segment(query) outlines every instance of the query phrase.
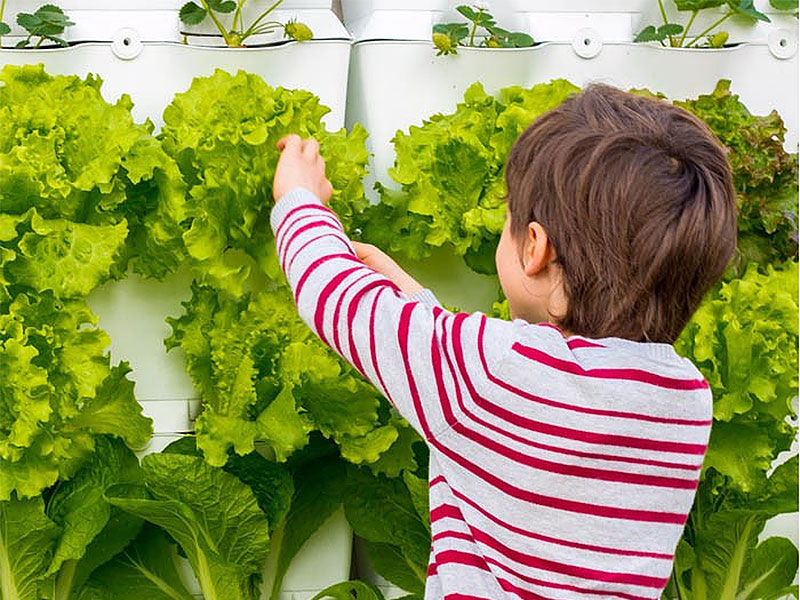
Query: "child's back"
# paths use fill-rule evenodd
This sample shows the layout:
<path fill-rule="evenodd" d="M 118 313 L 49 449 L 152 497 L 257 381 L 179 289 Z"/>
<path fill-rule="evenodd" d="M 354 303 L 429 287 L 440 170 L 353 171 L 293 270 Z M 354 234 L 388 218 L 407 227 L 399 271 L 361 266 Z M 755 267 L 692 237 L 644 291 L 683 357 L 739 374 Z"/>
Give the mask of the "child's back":
<path fill-rule="evenodd" d="M 705 127 L 689 114 L 667 104 L 596 85 L 539 119 L 517 142 L 508 161 L 509 216 L 497 252 L 498 275 L 509 302 L 513 322 L 449 312 L 377 249 L 349 243 L 336 217 L 318 201 L 331 195 L 315 143 L 291 139 L 276 174 L 273 222 L 279 254 L 302 315 L 318 334 L 376 385 L 431 446 L 430 491 L 433 540 L 426 598 L 477 599 L 657 599 L 668 580 L 674 553 L 694 497 L 711 425 L 711 398 L 707 383 L 692 364 L 676 355 L 671 345 L 710 286 L 719 278 L 735 250 L 735 198 L 724 152 Z"/>
<path fill-rule="evenodd" d="M 434 359 L 430 375 L 451 391 L 440 394 L 442 413 L 425 415 L 428 424 L 448 424 L 431 438 L 431 519 L 434 541 L 427 597 L 440 598 L 457 591 L 465 598 L 657 598 L 669 579 L 674 551 L 693 500 L 711 425 L 711 398 L 708 387 L 693 365 L 677 356 L 670 345 L 637 343 L 617 338 L 590 340 L 580 337 L 564 338 L 558 330 L 517 321 L 513 325 L 458 315 L 447 326 L 463 352 L 443 348 L 445 366 L 439 370 Z"/>

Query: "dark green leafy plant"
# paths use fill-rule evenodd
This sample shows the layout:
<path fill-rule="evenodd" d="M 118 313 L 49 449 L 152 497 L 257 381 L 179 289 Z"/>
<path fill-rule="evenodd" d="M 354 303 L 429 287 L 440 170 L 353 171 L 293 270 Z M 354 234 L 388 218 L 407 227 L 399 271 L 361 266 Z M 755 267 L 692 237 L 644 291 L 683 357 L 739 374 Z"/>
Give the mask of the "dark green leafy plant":
<path fill-rule="evenodd" d="M 428 500 L 428 480 L 409 470 L 404 471 L 402 477 L 390 478 L 381 475 L 377 476 L 362 468 L 349 467 L 344 505 L 347 517 L 356 535 L 362 538 L 369 563 L 375 571 L 389 581 L 419 598 L 424 595 L 425 584 L 431 541 Z"/>
<path fill-rule="evenodd" d="M 67 47 L 68 43 L 59 36 L 64 33 L 66 28 L 75 24 L 67 16 L 59 6 L 49 4 L 41 7 L 33 13 L 18 13 L 17 18 L 17 24 L 24 28 L 28 33 L 27 37 L 16 44 L 16 48 L 23 48 L 28 46 L 34 38 L 39 38 L 34 47 L 40 47 L 45 39 Z"/>
<path fill-rule="evenodd" d="M 19 600 L 72 600 L 84 597 L 90 575 L 136 537 L 142 526 L 142 521 L 110 505 L 104 498 L 104 491 L 113 485 L 126 483 L 128 492 L 143 479 L 135 455 L 120 441 L 102 435 L 96 439 L 92 455 L 70 479 L 61 479 L 41 495 L 22 500 L 15 494 L 0 503 L 0 598 Z"/>
<path fill-rule="evenodd" d="M 383 593 L 375 586 L 362 581 L 352 580 L 333 585 L 327 588 L 315 596 L 310 600 L 324 600 L 328 599 L 335 600 L 385 600 Z M 422 596 L 411 595 L 409 596 L 403 596 L 402 600 L 418 600 Z"/>
<path fill-rule="evenodd" d="M 440 24 L 433 25 L 432 39 L 439 55 L 456 54 L 458 46 L 470 47 L 507 48 L 513 48 L 528 47 L 534 44 L 533 38 L 526 33 L 509 31 L 498 26 L 494 18 L 485 8 L 460 5 L 456 10 L 469 21 L 468 22 Z M 476 39 L 476 36 L 483 39 Z"/>
<path fill-rule="evenodd" d="M 754 0 L 674 0 L 678 11 L 691 13 L 686 25 L 669 22 L 664 5 L 663 0 L 657 0 L 663 22 L 660 26 L 648 25 L 636 35 L 633 42 L 659 42 L 662 46 L 679 47 L 701 47 L 722 48 L 730 37 L 726 31 L 716 31 L 724 22 L 733 17 L 743 17 L 753 22 L 759 21 L 770 22 L 769 18 L 755 7 Z M 700 32 L 690 37 L 690 31 L 698 15 L 703 11 L 725 6 L 726 10 L 722 16 Z M 797 0 L 771 0 L 772 7 L 781 10 L 797 10 Z"/>
<path fill-rule="evenodd" d="M 246 40 L 255 35 L 271 33 L 277 29 L 283 28 L 285 38 L 300 41 L 306 41 L 313 38 L 313 33 L 307 25 L 292 20 L 284 24 L 278 21 L 264 19 L 281 4 L 283 0 L 278 0 L 259 15 L 249 26 L 245 26 L 242 11 L 248 0 L 199 0 L 200 5 L 193 1 L 188 2 L 181 7 L 179 14 L 180 20 L 186 25 L 196 25 L 202 23 L 208 17 L 219 31 L 228 47 L 243 47 Z M 233 13 L 230 29 L 226 28 L 221 19 L 220 15 L 225 15 Z"/>

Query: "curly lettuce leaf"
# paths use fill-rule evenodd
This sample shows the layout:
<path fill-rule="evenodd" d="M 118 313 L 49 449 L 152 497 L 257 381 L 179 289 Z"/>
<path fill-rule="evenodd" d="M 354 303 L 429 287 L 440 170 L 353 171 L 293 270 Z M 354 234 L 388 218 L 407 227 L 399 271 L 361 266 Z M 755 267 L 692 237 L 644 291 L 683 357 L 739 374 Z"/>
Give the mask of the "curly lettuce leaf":
<path fill-rule="evenodd" d="M 42 294 L 19 294 L 0 315 L 0 458 L 0 499 L 7 500 L 15 489 L 19 497 L 34 496 L 57 480 L 72 477 L 93 452 L 97 436 L 105 434 L 120 437 L 130 448 L 139 448 L 147 442 L 152 431 L 150 419 L 143 417 L 133 394 L 133 383 L 126 378 L 130 368 L 124 363 L 112 368 L 107 350 L 109 343 L 107 335 L 96 327 L 96 318 L 82 300 L 58 300 L 50 291 Z"/>
<path fill-rule="evenodd" d="M 676 349 L 695 363 L 710 384 L 714 400 L 714 426 L 705 466 L 731 477 L 732 487 L 747 492 L 763 487 L 770 464 L 780 452 L 789 449 L 795 430 L 785 420 L 794 414 L 790 401 L 797 395 L 798 344 L 798 264 L 790 263 L 779 269 L 770 267 L 764 275 L 753 264 L 742 277 L 722 284 L 706 298 L 676 343 Z"/>
<path fill-rule="evenodd" d="M 167 153 L 175 158 L 188 184 L 188 223 L 183 237 L 199 282 L 241 295 L 252 271 L 260 271 L 276 281 L 282 281 L 269 224 L 272 196 L 271 187 L 279 155 L 275 143 L 289 132 L 318 139 L 334 191 L 331 204 L 348 227 L 352 214 L 366 205 L 361 182 L 366 170 L 365 130 L 358 125 L 351 131 L 327 132 L 321 120 L 328 111 L 311 92 L 270 87 L 258 76 L 240 71 L 233 75 L 218 69 L 210 77 L 196 78 L 186 92 L 177 95 L 164 112 L 164 125 L 160 138 Z"/>
<path fill-rule="evenodd" d="M 96 253 L 103 241 L 108 252 L 119 236 L 129 241 L 124 253 L 114 253 L 112 275 L 120 278 L 131 259 L 134 270 L 148 276 L 160 278 L 177 268 L 184 256 L 181 223 L 185 217 L 185 187 L 178 167 L 152 136 L 153 123 L 135 124 L 131 115 L 132 101 L 125 94 L 113 105 L 105 101 L 101 94 L 102 80 L 92 74 L 82 79 L 74 76 L 51 76 L 44 71 L 43 65 L 7 66 L 0 73 L 0 181 L 0 205 L 4 214 L 19 215 L 33 208 L 44 221 L 60 223 L 61 236 L 48 237 L 49 242 L 30 240 L 26 243 L 55 258 L 59 247 L 79 261 L 84 259 L 83 270 L 105 270 L 108 255 Z M 94 242 L 95 253 L 88 253 L 86 237 L 89 231 L 97 231 L 99 236 Z M 67 264 L 52 271 L 57 276 L 68 277 Z M 114 227 L 112 237 L 106 240 L 99 227 Z M 90 281 L 72 292 L 83 294 Z M 29 267 L 36 267 L 38 256 L 32 256 Z M 44 272 L 35 281 L 45 282 Z"/>
<path fill-rule="evenodd" d="M 124 219 L 114 225 L 91 225 L 72 222 L 64 219 L 44 220 L 33 207 L 25 215 L 16 218 L 13 229 L 9 227 L 0 242 L 9 244 L 16 255 L 4 267 L 5 276 L 15 284 L 36 291 L 52 290 L 57 298 L 83 297 L 112 277 L 114 268 L 125 251 L 125 241 L 128 235 L 127 223 Z M 7 225 L 13 225 L 8 215 L 3 215 Z"/>
<path fill-rule="evenodd" d="M 205 598 L 254 599 L 258 598 L 258 584 L 269 546 L 269 533 L 267 520 L 250 488 L 233 475 L 207 464 L 202 458 L 178 454 L 153 454 L 145 457 L 141 463 L 149 498 L 130 498 L 124 494 L 124 486 L 115 486 L 106 491 L 106 497 L 111 504 L 161 527 L 177 541 L 188 557 Z"/>
<path fill-rule="evenodd" d="M 377 468 L 395 472 L 414 465 L 410 446 L 414 439 L 400 420 L 392 420 L 387 411 L 381 409 L 383 401 L 375 389 L 323 344 L 299 318 L 290 292 L 284 287 L 248 294 L 238 299 L 195 283 L 192 298 L 184 303 L 185 313 L 181 317 L 168 319 L 174 333 L 166 341 L 167 348 L 181 347 L 185 352 L 188 370 L 201 393 L 204 407 L 196 422 L 197 445 L 211 464 L 221 466 L 227 463 L 229 448 L 241 455 L 252 453 L 258 440 L 270 445 L 280 462 L 307 444 L 311 431 L 318 431 L 338 444 L 344 457 L 353 463 L 376 463 L 386 452 L 391 452 Z"/>

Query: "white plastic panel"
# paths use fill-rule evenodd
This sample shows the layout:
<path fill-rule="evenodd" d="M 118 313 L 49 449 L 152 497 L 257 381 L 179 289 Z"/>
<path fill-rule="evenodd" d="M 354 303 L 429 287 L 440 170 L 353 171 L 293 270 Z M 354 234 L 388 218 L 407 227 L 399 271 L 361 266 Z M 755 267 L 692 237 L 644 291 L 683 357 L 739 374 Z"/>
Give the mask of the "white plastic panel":
<path fill-rule="evenodd" d="M 340 508 L 310 537 L 293 560 L 285 576 L 279 600 L 309 600 L 327 587 L 349 579 L 352 553 L 353 533 L 345 516 L 344 509 Z M 268 596 L 267 590 L 263 589 L 262 600 L 267 600 Z"/>
<path fill-rule="evenodd" d="M 200 409 L 200 399 L 184 400 L 145 400 L 139 399 L 142 409 L 143 415 L 152 419 L 155 434 L 168 436 L 184 433 L 191 433 L 194 429 L 194 422 Z"/>
<path fill-rule="evenodd" d="M 163 340 L 173 332 L 165 320 L 167 316 L 178 317 L 183 314 L 182 301 L 187 301 L 191 296 L 191 277 L 187 268 L 160 281 L 144 279 L 132 273 L 123 281 L 106 283 L 91 294 L 88 300 L 89 305 L 99 318 L 99 326 L 107 332 L 112 339 L 111 352 L 112 364 L 124 359 L 129 362 L 133 370 L 129 377 L 136 383 L 135 390 L 136 397 L 141 401 L 167 400 L 180 401 L 196 398 L 197 394 L 185 368 L 184 354 L 179 347 L 167 353 Z M 166 414 L 159 412 L 152 414 L 156 431 L 189 431 L 185 422 L 188 409 L 184 408 L 180 423 L 173 423 Z"/>
<path fill-rule="evenodd" d="M 663 23 L 658 4 L 651 0 L 606 0 L 599 2 L 592 0 L 562 0 L 558 2 L 549 2 L 545 0 L 511 0 L 513 8 L 524 20 L 523 29 L 532 34 L 536 41 L 570 41 L 578 29 L 588 27 L 596 29 L 605 41 L 630 42 L 646 25 L 659 25 Z M 730 18 L 719 28 L 730 33 L 729 43 L 765 41 L 772 30 L 784 27 L 796 30 L 797 20 L 786 11 L 777 11 L 771 7 L 768 0 L 756 0 L 755 5 L 771 19 L 770 23 L 752 21 L 745 18 Z M 688 42 L 725 14 L 727 7 L 702 11 L 698 14 L 687 37 Z M 679 12 L 671 0 L 667 0 L 663 3 L 669 21 L 686 25 L 691 17 L 691 12 Z"/>

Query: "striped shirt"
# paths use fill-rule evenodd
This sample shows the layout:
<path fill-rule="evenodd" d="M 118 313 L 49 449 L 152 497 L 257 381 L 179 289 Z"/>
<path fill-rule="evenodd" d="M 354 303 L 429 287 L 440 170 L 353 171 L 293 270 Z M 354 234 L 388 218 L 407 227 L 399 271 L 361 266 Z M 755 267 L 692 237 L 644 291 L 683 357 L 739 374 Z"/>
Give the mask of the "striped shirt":
<path fill-rule="evenodd" d="M 712 411 L 710 388 L 696 368 L 667 345 L 608 338 L 566 337 L 552 325 L 493 319 L 481 314 L 455 314 L 442 309 L 428 291 L 408 298 L 392 282 L 359 261 L 336 216 L 311 193 L 297 187 L 280 199 L 272 213 L 278 256 L 292 288 L 300 315 L 324 341 L 369 379 L 424 438 L 430 447 L 430 500 L 433 537 L 425 598 L 456 600 L 657 599 L 668 580 L 675 550 L 693 501 L 710 432 Z"/>

